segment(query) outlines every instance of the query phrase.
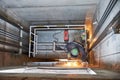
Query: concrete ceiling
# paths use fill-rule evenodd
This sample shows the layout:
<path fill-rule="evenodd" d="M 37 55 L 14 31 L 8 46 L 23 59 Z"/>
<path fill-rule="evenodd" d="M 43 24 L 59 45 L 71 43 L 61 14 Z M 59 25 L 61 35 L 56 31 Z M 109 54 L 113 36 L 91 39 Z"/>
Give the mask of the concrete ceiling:
<path fill-rule="evenodd" d="M 32 25 L 41 24 L 81 24 L 81 23 L 83 24 L 85 20 L 87 12 L 88 14 L 91 10 L 93 14 L 94 13 L 96 6 L 97 5 L 99 1 L 97 0 L 0 0 L 0 2 L 3 2 L 5 7 L 9 10 L 16 14 L 19 17 L 27 21 Z M 92 13 L 91 17 L 93 15 Z"/>

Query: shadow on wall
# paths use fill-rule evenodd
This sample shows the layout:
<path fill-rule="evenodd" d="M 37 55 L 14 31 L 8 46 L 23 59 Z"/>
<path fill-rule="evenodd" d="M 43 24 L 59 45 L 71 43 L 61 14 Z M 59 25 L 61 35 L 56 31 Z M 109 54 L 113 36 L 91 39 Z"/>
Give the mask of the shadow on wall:
<path fill-rule="evenodd" d="M 89 63 L 89 66 L 95 68 L 93 67 L 98 68 L 100 68 L 110 70 L 117 72 L 120 72 L 120 63 L 114 62 L 113 64 L 112 62 L 110 63 L 105 62 L 103 57 L 99 57 L 98 55 L 100 55 L 95 52 L 96 51 L 91 50 L 89 53 L 88 59 Z M 114 56 L 113 57 L 114 59 Z M 108 60 L 109 60 L 109 59 L 108 58 Z"/>
<path fill-rule="evenodd" d="M 44 59 L 34 58 L 29 58 L 28 55 L 22 54 L 21 55 L 17 54 L 10 53 L 4 52 L 0 52 L 0 67 L 8 67 L 13 66 L 11 67 L 16 66 L 23 66 L 27 64 L 27 62 L 34 62 L 45 61 L 49 61 L 47 59 L 43 60 Z"/>
<path fill-rule="evenodd" d="M 99 62 L 95 57 L 95 51 L 92 50 L 89 52 L 88 59 L 90 67 L 99 67 Z"/>
<path fill-rule="evenodd" d="M 101 60 L 100 63 L 100 68 L 105 69 L 111 70 L 116 72 L 120 72 L 120 64 L 116 63 L 110 64 L 111 63 L 106 63 Z"/>
<path fill-rule="evenodd" d="M 26 55 L 17 55 L 10 53 L 4 52 L 0 52 L 0 67 L 14 66 L 17 66 L 24 65 L 22 64 L 28 60 Z"/>

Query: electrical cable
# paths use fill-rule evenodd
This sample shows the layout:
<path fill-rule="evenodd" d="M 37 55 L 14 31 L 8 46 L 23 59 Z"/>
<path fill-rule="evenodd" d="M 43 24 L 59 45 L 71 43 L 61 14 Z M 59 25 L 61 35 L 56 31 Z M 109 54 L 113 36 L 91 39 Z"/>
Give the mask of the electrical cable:
<path fill-rule="evenodd" d="M 53 39 L 54 37 L 56 43 L 57 42 L 59 41 L 58 37 L 56 37 L 56 35 L 62 33 L 62 31 L 58 32 L 57 32 L 53 34 Z"/>

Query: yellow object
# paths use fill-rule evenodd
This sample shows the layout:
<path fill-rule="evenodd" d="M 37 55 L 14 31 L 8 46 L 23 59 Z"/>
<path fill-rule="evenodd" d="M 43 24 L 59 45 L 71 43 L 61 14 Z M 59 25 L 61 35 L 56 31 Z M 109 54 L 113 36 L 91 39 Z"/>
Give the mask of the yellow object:
<path fill-rule="evenodd" d="M 67 54 L 68 59 L 71 57 L 70 53 L 68 53 L 68 56 Z"/>

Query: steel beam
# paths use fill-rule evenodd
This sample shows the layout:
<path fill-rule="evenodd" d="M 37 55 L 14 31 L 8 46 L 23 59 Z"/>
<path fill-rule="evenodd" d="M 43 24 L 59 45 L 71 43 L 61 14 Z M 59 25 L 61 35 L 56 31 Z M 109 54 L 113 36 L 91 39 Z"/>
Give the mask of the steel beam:
<path fill-rule="evenodd" d="M 29 21 L 30 23 L 30 25 L 59 25 L 57 24 L 62 25 L 70 25 L 83 24 L 85 23 L 85 20 L 35 20 L 33 21 Z"/>
<path fill-rule="evenodd" d="M 98 4 L 94 3 L 89 3 L 87 4 L 83 4 L 71 5 L 68 4 L 64 5 L 44 5 L 40 6 L 42 5 L 38 6 L 33 5 L 35 6 L 25 6 L 27 5 L 21 6 L 13 6 L 15 5 L 11 6 L 7 6 L 8 9 L 22 9 L 20 8 L 24 9 L 28 8 L 26 9 L 31 8 L 42 8 L 46 7 L 44 8 L 49 7 L 77 7 L 81 6 L 81 7 L 86 6 L 90 7 L 88 6 L 96 6 Z"/>

